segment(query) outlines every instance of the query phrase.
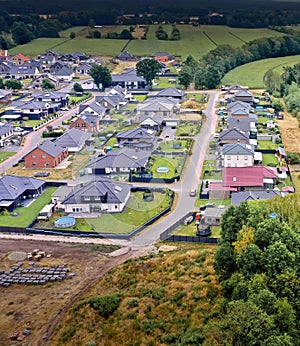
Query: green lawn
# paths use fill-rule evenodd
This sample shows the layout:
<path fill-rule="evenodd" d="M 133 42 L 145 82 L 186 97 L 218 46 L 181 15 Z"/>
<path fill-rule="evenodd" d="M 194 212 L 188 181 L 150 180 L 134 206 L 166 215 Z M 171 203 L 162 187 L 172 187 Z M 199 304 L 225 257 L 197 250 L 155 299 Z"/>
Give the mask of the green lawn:
<path fill-rule="evenodd" d="M 188 143 L 188 141 L 186 140 L 171 140 L 164 143 L 165 142 L 160 142 L 159 147 L 163 152 L 183 152 L 187 151 Z M 181 144 L 181 148 L 176 149 L 172 147 L 174 146 L 172 145 L 177 145 L 175 144 Z"/>
<path fill-rule="evenodd" d="M 277 158 L 274 154 L 265 154 L 261 155 L 263 156 L 263 165 L 266 166 L 271 165 L 269 164 L 274 165 L 278 165 L 279 163 L 278 159 Z"/>
<path fill-rule="evenodd" d="M 196 100 L 194 101 L 201 103 L 205 102 L 204 99 L 205 95 L 204 97 L 204 94 L 198 93 L 188 93 L 184 96 L 187 96 L 185 97 L 189 99 L 192 98 Z"/>
<path fill-rule="evenodd" d="M 266 149 L 264 150 L 269 149 L 277 149 L 278 145 L 277 144 L 272 142 L 273 141 L 259 140 L 258 141 L 258 148 L 261 149 Z"/>
<path fill-rule="evenodd" d="M 48 187 L 44 193 L 35 201 L 31 205 L 27 207 L 21 207 L 14 210 L 14 213 L 20 214 L 18 216 L 4 215 L 0 215 L 0 226 L 23 227 L 27 227 L 38 215 L 41 209 L 47 204 L 51 201 L 52 194 L 56 191 L 57 187 Z"/>
<path fill-rule="evenodd" d="M 269 121 L 268 117 L 262 116 L 258 116 L 258 124 L 267 124 L 268 120 Z"/>
<path fill-rule="evenodd" d="M 196 236 L 196 232 L 197 230 L 195 223 L 195 221 L 194 221 L 188 225 L 183 225 L 179 226 L 173 234 L 175 235 L 192 236 Z M 211 227 L 212 233 L 210 237 L 212 237 L 219 238 L 220 236 L 221 227 L 217 226 L 213 226 Z"/>
<path fill-rule="evenodd" d="M 197 199 L 195 206 L 198 208 L 203 205 L 208 203 L 212 203 L 216 205 L 230 205 L 231 203 L 231 199 L 212 200 L 204 199 Z"/>
<path fill-rule="evenodd" d="M 283 66 L 292 66 L 299 63 L 300 58 L 300 54 L 295 56 L 291 56 L 276 58 L 271 58 L 249 63 L 238 67 L 232 70 L 225 75 L 221 82 L 222 84 L 227 85 L 233 85 L 237 84 L 242 85 L 246 85 L 250 88 L 264 88 L 263 77 L 267 71 L 271 69 L 279 72 L 279 73 L 283 72 Z"/>
<path fill-rule="evenodd" d="M 5 161 L 10 157 L 16 154 L 15 152 L 8 152 L 0 151 L 0 163 L 4 162 Z"/>
<path fill-rule="evenodd" d="M 155 79 L 155 85 L 153 85 L 153 89 L 156 90 L 154 89 L 171 88 L 180 88 L 180 85 L 178 84 L 170 84 L 169 81 L 170 77 L 160 77 L 157 79 Z M 170 78 L 173 79 L 174 79 L 174 77 Z"/>
<path fill-rule="evenodd" d="M 183 157 L 165 157 L 154 155 L 151 158 L 151 159 L 149 164 L 153 175 L 153 178 L 172 178 L 180 173 L 182 167 L 183 161 Z M 168 173 L 158 173 L 155 169 L 162 166 L 166 166 L 170 169 Z"/>
<path fill-rule="evenodd" d="M 225 26 L 212 26 L 203 25 L 199 27 L 195 27 L 191 25 L 177 25 L 181 35 L 181 40 L 177 41 L 167 41 L 157 40 L 155 33 L 159 25 L 150 25 L 146 40 L 131 40 L 126 48 L 131 53 L 138 56 L 147 56 L 158 51 L 165 51 L 170 53 L 177 57 L 184 59 L 190 54 L 199 59 L 217 46 L 223 44 L 229 44 L 235 46 L 240 46 L 251 40 L 266 37 L 274 37 L 281 36 L 284 34 L 268 29 L 252 29 L 232 28 Z M 27 44 L 18 46 L 10 50 L 10 54 L 14 55 L 18 53 L 22 53 L 32 57 L 41 54 L 50 49 L 52 49 L 62 54 L 67 53 L 74 52 L 79 50 L 88 54 L 99 56 L 116 56 L 122 51 L 128 42 L 127 40 L 99 39 L 86 39 L 89 28 L 79 27 L 73 27 L 59 33 L 62 38 L 38 38 Z M 104 26 L 98 29 L 101 33 L 103 37 L 110 31 L 120 32 L 129 26 Z M 171 34 L 171 25 L 164 25 L 164 29 Z M 69 36 L 72 31 L 76 33 L 76 37 L 70 40 Z"/>
<path fill-rule="evenodd" d="M 68 230 L 76 230 L 85 232 L 90 231 L 96 231 L 102 233 L 114 233 L 118 234 L 129 233 L 139 226 L 143 224 L 165 209 L 170 205 L 171 197 L 168 192 L 166 189 L 166 193 L 154 192 L 154 200 L 150 202 L 143 201 L 143 192 L 139 192 L 133 193 L 128 206 L 124 212 L 116 214 L 103 214 L 96 218 L 76 219 L 76 227 L 67 229 Z M 53 228 L 54 220 L 61 215 L 54 215 L 47 224 L 39 222 L 38 227 L 44 227 Z"/>
<path fill-rule="evenodd" d="M 26 120 L 28 121 L 23 121 L 22 125 L 28 127 L 33 127 L 38 125 L 42 123 L 44 121 L 42 120 Z"/>
<path fill-rule="evenodd" d="M 184 136 L 192 136 L 196 134 L 200 131 L 200 121 L 199 123 L 191 122 L 181 122 L 178 126 L 175 135 L 179 137 Z"/>

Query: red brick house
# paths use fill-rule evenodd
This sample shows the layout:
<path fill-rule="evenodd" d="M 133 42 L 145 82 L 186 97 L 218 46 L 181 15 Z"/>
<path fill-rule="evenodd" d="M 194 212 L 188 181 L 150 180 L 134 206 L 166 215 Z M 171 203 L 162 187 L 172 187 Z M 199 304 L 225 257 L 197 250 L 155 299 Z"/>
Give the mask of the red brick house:
<path fill-rule="evenodd" d="M 34 168 L 38 169 L 43 168 L 54 168 L 66 158 L 68 157 L 68 148 L 63 148 L 57 144 L 54 143 L 49 140 L 47 140 L 35 148 L 30 152 L 24 156 L 25 164 L 25 168 L 33 169 Z"/>
<path fill-rule="evenodd" d="M 71 123 L 70 125 L 70 129 L 76 128 L 77 129 L 90 132 L 95 133 L 95 134 L 99 132 L 99 127 L 100 129 L 99 122 L 99 117 L 95 115 L 86 115 L 84 114 L 82 115 Z"/>
<path fill-rule="evenodd" d="M 166 52 L 157 52 L 150 55 L 156 60 L 164 64 L 171 63 L 169 62 L 174 61 L 174 56 Z"/>
<path fill-rule="evenodd" d="M 10 58 L 10 61 L 17 65 L 22 65 L 26 62 L 30 60 L 30 58 L 22 54 L 18 54 Z"/>

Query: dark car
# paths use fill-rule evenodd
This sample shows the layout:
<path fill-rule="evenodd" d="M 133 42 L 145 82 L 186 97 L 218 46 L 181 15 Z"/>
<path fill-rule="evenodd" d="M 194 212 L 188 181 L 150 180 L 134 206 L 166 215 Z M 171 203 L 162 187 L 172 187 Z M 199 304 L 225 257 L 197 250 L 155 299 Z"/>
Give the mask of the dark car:
<path fill-rule="evenodd" d="M 48 177 L 50 174 L 50 172 L 35 172 L 34 175 L 34 177 Z"/>
<path fill-rule="evenodd" d="M 198 228 L 196 232 L 196 235 L 199 236 L 210 236 L 212 232 L 211 233 L 211 228 L 212 227 L 208 226 L 203 228 Z"/>

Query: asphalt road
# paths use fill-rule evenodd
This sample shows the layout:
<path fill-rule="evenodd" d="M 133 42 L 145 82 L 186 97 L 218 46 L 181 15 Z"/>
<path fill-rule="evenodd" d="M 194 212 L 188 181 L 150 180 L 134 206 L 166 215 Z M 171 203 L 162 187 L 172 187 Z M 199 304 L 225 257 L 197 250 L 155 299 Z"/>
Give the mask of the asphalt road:
<path fill-rule="evenodd" d="M 131 243 L 132 246 L 147 246 L 158 240 L 161 233 L 171 225 L 173 224 L 182 217 L 194 209 L 195 197 L 190 197 L 189 192 L 191 188 L 197 189 L 199 184 L 203 164 L 210 138 L 215 131 L 217 119 L 216 110 L 216 103 L 220 92 L 213 91 L 208 92 L 210 96 L 207 108 L 205 112 L 207 119 L 199 134 L 195 136 L 195 142 L 193 152 L 188 161 L 182 178 L 179 183 L 173 184 L 169 188 L 176 190 L 178 197 L 177 203 L 174 209 L 171 213 L 155 224 L 149 227 L 135 238 Z"/>

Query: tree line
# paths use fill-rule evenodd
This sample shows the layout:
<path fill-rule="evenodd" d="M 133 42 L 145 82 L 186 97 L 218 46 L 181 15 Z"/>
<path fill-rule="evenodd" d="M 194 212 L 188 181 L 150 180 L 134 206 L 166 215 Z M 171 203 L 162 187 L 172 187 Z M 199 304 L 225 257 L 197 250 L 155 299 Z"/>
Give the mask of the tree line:
<path fill-rule="evenodd" d="M 200 61 L 196 61 L 192 56 L 188 57 L 183 64 L 183 67 L 179 75 L 179 83 L 185 87 L 188 87 L 190 83 L 194 82 L 197 89 L 212 89 L 218 87 L 225 74 L 236 67 L 247 63 L 263 59 L 300 54 L 300 36 L 294 36 L 288 35 L 286 36 L 269 38 L 265 38 L 254 40 L 240 47 L 234 47 L 227 45 L 221 45 L 208 53 Z"/>
<path fill-rule="evenodd" d="M 300 284 L 299 280 L 300 268 L 300 251 L 299 194 L 293 194 L 283 198 L 279 197 L 272 200 L 256 202 L 249 204 L 245 202 L 236 207 L 232 206 L 223 214 L 221 226 L 221 240 L 215 255 L 215 269 L 221 281 L 223 299 L 218 317 L 209 325 L 209 333 L 211 337 L 211 345 L 226 345 L 289 346 L 298 345 L 300 326 Z"/>

